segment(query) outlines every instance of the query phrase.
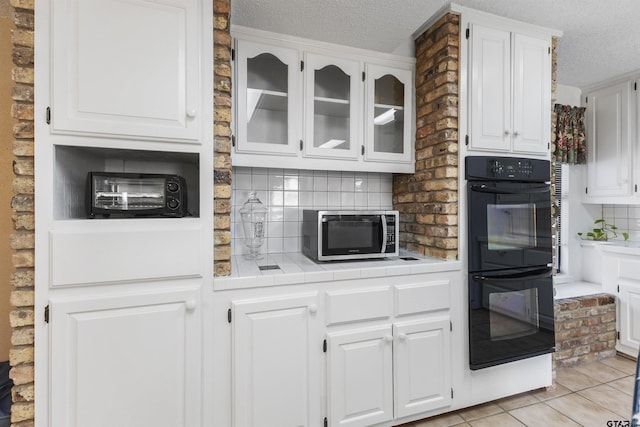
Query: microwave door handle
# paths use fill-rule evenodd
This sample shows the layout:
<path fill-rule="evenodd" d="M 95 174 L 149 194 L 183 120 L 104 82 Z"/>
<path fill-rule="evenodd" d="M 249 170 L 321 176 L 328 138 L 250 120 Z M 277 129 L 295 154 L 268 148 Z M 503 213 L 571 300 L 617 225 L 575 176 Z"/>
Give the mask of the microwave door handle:
<path fill-rule="evenodd" d="M 382 245 L 380 253 L 384 253 L 386 249 L 387 243 L 387 224 L 386 217 L 383 213 L 380 217 L 382 224 Z"/>
<path fill-rule="evenodd" d="M 547 184 L 543 187 L 537 187 L 518 190 L 520 191 L 514 190 L 499 189 L 488 187 L 484 185 L 471 185 L 471 190 L 479 192 L 495 194 L 523 194 L 546 193 L 550 193 L 550 188 Z"/>

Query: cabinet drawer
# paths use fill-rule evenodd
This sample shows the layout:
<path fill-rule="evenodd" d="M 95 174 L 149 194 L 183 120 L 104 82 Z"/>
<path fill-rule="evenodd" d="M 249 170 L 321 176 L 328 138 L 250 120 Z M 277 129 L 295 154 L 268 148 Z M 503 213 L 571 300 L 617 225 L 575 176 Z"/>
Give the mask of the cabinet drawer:
<path fill-rule="evenodd" d="M 200 227 L 175 230 L 157 229 L 139 231 L 105 232 L 54 232 L 50 233 L 51 251 L 51 286 L 60 286 L 96 283 L 110 283 L 124 281 L 150 280 L 164 278 L 189 277 L 199 276 L 203 274 L 200 246 L 202 231 Z"/>
<path fill-rule="evenodd" d="M 394 286 L 394 294 L 395 312 L 396 316 L 406 315 L 446 309 L 450 307 L 450 280 L 439 280 L 423 283 L 419 283 Z"/>
<path fill-rule="evenodd" d="M 381 287 L 369 288 L 353 290 L 330 291 L 326 293 L 327 316 L 327 325 L 357 321 L 369 320 L 387 318 L 391 316 L 392 310 L 391 308 L 390 287 L 385 286 Z"/>

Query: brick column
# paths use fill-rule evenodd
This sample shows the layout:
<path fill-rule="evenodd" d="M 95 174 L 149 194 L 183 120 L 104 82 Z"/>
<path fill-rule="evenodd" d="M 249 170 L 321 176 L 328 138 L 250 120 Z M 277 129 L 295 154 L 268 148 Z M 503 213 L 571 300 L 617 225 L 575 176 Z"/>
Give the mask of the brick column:
<path fill-rule="evenodd" d="M 13 134 L 14 175 L 13 184 L 12 215 L 14 230 L 10 240 L 10 246 L 12 253 L 12 263 L 15 269 L 11 279 L 14 289 L 11 295 L 11 304 L 15 307 L 9 316 L 12 329 L 11 348 L 9 357 L 11 366 L 10 376 L 14 383 L 12 394 L 13 403 L 11 417 L 12 427 L 28 427 L 34 425 L 34 273 L 35 258 L 34 249 L 34 130 L 34 6 L 35 0 L 9 0 L 14 9 L 13 18 L 16 28 L 12 33 L 13 51 L 13 72 L 12 115 L 14 119 Z"/>
<path fill-rule="evenodd" d="M 231 157 L 231 104 L 232 100 L 231 65 L 230 8 L 230 0 L 214 0 L 214 55 L 215 59 L 214 78 L 214 275 L 219 276 L 226 276 L 231 274 L 231 191 L 232 174 Z"/>
<path fill-rule="evenodd" d="M 393 187 L 393 207 L 400 211 L 401 219 L 400 239 L 402 247 L 424 255 L 445 259 L 457 259 L 458 252 L 458 84 L 460 16 L 449 12 L 416 40 L 416 172 L 412 175 L 395 175 Z"/>

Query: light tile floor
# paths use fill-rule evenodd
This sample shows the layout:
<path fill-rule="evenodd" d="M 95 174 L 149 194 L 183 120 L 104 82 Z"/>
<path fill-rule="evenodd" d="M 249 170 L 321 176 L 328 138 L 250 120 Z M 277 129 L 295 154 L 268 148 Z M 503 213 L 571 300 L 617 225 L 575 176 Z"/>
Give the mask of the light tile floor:
<path fill-rule="evenodd" d="M 555 390 L 540 389 L 420 421 L 404 424 L 400 427 L 443 427 L 447 426 L 498 427 L 519 427 L 578 426 L 593 427 L 614 425 L 621 426 L 626 424 L 630 417 L 635 378 L 636 362 L 620 355 L 600 361 L 566 368 L 559 368 L 556 373 Z"/>

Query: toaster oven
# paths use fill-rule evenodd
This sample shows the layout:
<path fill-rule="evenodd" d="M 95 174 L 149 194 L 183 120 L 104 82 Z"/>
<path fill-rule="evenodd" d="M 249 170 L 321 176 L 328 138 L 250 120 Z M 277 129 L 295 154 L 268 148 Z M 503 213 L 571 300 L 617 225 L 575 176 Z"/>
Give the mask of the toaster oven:
<path fill-rule="evenodd" d="M 137 173 L 103 172 L 89 172 L 87 177 L 86 196 L 86 211 L 88 218 L 117 216 L 124 217 L 152 216 L 163 217 L 183 217 L 187 215 L 187 191 L 185 178 L 177 175 Z"/>

